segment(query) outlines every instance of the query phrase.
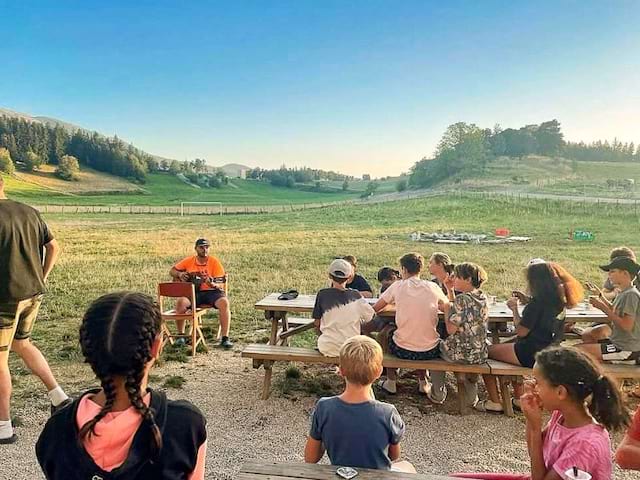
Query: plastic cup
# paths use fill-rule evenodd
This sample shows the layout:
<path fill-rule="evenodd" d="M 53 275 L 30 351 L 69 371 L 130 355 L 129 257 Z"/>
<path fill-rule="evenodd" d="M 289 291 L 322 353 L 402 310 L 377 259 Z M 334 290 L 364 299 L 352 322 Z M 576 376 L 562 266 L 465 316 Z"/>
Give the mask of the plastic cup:
<path fill-rule="evenodd" d="M 591 480 L 592 478 L 591 474 L 587 472 L 577 469 L 573 468 L 569 468 L 565 473 L 566 478 L 569 480 Z"/>

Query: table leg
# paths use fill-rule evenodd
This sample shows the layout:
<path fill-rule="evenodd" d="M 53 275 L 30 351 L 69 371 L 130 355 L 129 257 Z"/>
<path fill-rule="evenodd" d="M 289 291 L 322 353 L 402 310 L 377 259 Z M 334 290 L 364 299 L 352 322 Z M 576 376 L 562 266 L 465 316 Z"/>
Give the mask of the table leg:
<path fill-rule="evenodd" d="M 470 413 L 470 409 L 466 401 L 466 396 L 465 373 L 456 373 L 457 386 L 458 390 L 458 398 L 459 410 L 461 415 L 466 415 Z"/>
<path fill-rule="evenodd" d="M 263 385 L 262 400 L 266 400 L 269 398 L 271 391 L 271 382 L 273 361 L 264 361 L 263 365 L 265 370 L 265 373 Z"/>
<path fill-rule="evenodd" d="M 514 414 L 513 407 L 511 401 L 511 393 L 509 387 L 510 377 L 504 376 L 498 376 L 503 405 L 503 409 L 506 415 L 513 418 Z"/>

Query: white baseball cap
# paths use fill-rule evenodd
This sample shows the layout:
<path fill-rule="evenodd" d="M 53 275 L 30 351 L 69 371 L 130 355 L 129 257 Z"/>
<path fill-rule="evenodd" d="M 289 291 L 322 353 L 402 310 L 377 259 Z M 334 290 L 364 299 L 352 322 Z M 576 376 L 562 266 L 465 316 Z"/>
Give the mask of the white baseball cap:
<path fill-rule="evenodd" d="M 344 279 L 348 278 L 352 275 L 353 271 L 352 265 L 347 261 L 343 259 L 336 259 L 331 262 L 329 269 L 329 274 L 337 278 Z"/>
<path fill-rule="evenodd" d="M 527 265 L 528 267 L 534 265 L 546 263 L 546 262 L 544 259 L 540 258 L 533 258 L 531 259 L 530 259 Z"/>

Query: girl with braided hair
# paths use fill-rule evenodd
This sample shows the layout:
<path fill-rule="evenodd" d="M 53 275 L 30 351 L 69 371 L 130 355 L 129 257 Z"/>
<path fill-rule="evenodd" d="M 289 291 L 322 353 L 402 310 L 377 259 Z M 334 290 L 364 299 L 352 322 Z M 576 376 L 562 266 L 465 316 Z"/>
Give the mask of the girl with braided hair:
<path fill-rule="evenodd" d="M 516 337 L 515 342 L 489 345 L 489 358 L 516 365 L 532 368 L 535 361 L 535 354 L 554 343 L 559 343 L 563 337 L 565 308 L 573 307 L 582 300 L 584 292 L 581 284 L 565 269 L 555 262 L 537 261 L 530 263 L 525 271 L 528 294 L 517 291 L 513 291 L 513 297 L 507 301 L 507 307 L 512 311 Z M 495 376 L 485 375 L 484 379 L 489 399 L 477 404 L 476 409 L 500 414 L 503 410 Z M 514 387 L 515 399 L 512 404 L 516 410 L 520 408 L 518 399 L 522 393 L 521 384 Z M 518 304 L 524 304 L 524 310 L 520 313 Z"/>
<path fill-rule="evenodd" d="M 599 365 L 586 354 L 575 348 L 559 347 L 550 347 L 536 354 L 536 361 L 533 368 L 534 382 L 526 384 L 525 393 L 521 398 L 522 409 L 526 419 L 526 435 L 528 451 L 530 458 L 530 474 L 453 474 L 457 477 L 493 480 L 565 480 L 575 478 L 587 478 L 586 473 L 594 480 L 610 480 L 612 476 L 612 464 L 611 445 L 608 430 L 620 430 L 629 424 L 630 418 L 615 382 L 603 374 Z M 545 428 L 542 427 L 542 410 L 550 411 L 551 417 Z"/>
<path fill-rule="evenodd" d="M 151 298 L 141 293 L 121 292 L 104 295 L 93 302 L 85 313 L 80 330 L 80 341 L 83 354 L 101 384 L 101 388 L 90 390 L 49 419 L 36 445 L 36 454 L 47 479 L 179 479 L 200 480 L 204 478 L 204 465 L 206 453 L 206 436 L 205 419 L 198 409 L 186 401 L 169 401 L 163 393 L 147 388 L 149 371 L 162 350 L 161 325 L 162 321 L 160 311 Z"/>

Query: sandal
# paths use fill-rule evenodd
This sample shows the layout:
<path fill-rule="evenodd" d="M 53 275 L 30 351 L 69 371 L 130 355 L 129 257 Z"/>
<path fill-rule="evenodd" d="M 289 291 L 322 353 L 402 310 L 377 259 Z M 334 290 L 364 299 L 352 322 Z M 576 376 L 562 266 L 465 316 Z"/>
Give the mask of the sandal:
<path fill-rule="evenodd" d="M 387 379 L 384 380 L 380 380 L 376 385 L 377 387 L 383 391 L 388 394 L 395 395 L 397 392 L 397 388 L 395 384 L 392 389 L 388 388 L 391 381 Z"/>
<path fill-rule="evenodd" d="M 18 437 L 15 433 L 10 437 L 0 439 L 0 444 L 11 444 L 15 443 L 18 439 Z"/>

